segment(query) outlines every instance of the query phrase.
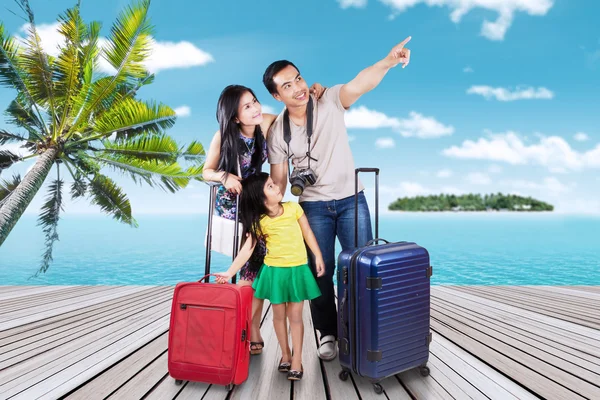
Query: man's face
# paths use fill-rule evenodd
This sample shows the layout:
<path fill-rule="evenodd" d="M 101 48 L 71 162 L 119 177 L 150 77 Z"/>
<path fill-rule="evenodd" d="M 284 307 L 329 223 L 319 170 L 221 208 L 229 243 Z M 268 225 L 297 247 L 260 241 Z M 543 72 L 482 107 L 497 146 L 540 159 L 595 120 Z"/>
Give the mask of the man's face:
<path fill-rule="evenodd" d="M 309 98 L 309 87 L 296 69 L 292 66 L 288 65 L 274 76 L 273 80 L 276 85 L 277 93 L 273 95 L 275 99 L 283 102 L 288 107 L 295 107 L 307 105 Z"/>

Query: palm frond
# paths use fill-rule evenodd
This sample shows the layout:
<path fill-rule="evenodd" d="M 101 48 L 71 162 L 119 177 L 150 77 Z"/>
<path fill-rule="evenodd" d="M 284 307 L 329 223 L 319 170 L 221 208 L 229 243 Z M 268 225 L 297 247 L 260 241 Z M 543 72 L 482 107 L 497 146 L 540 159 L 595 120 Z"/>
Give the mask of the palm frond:
<path fill-rule="evenodd" d="M 77 129 L 84 124 L 92 113 L 96 116 L 100 115 L 105 109 L 116 102 L 112 97 L 115 93 L 115 88 L 120 84 L 128 80 L 134 80 L 146 77 L 148 73 L 142 63 L 150 55 L 151 45 L 151 27 L 148 21 L 147 14 L 150 2 L 149 0 L 141 0 L 133 6 L 128 7 L 120 14 L 111 30 L 103 56 L 116 70 L 115 74 L 107 79 L 100 79 L 92 86 L 88 102 L 76 119 L 74 125 Z"/>
<path fill-rule="evenodd" d="M 130 98 L 126 98 L 116 104 L 104 114 L 96 119 L 93 126 L 94 133 L 89 139 L 100 138 L 116 133 L 118 138 L 136 135 L 143 133 L 160 133 L 174 125 L 176 118 L 175 112 L 168 106 L 151 102 L 145 102 Z"/>
<path fill-rule="evenodd" d="M 1 129 L 0 130 L 0 145 L 3 145 L 10 142 L 19 141 L 24 141 L 27 139 L 17 134 L 13 134 L 5 130 Z"/>
<path fill-rule="evenodd" d="M 15 163 L 21 161 L 22 158 L 18 155 L 15 154 L 8 150 L 0 150 L 0 172 L 5 169 L 9 168 L 11 166 Z"/>
<path fill-rule="evenodd" d="M 92 95 L 94 71 L 99 52 L 98 41 L 101 28 L 101 24 L 98 22 L 91 22 L 86 29 L 86 36 L 85 41 L 87 44 L 83 47 L 81 59 L 81 66 L 82 76 L 81 85 L 76 96 L 73 101 L 73 114 L 75 117 L 75 121 L 79 119 L 80 114 L 84 111 L 89 99 Z"/>
<path fill-rule="evenodd" d="M 62 192 L 63 182 L 60 178 L 60 174 L 57 166 L 57 179 L 50 184 L 48 188 L 48 195 L 41 209 L 41 213 L 38 220 L 38 225 L 42 226 L 45 237 L 45 250 L 43 254 L 40 268 L 35 275 L 36 276 L 47 271 L 49 265 L 53 260 L 52 254 L 54 243 L 59 240 L 57 228 L 60 217 L 60 212 L 64 210 L 62 200 Z"/>
<path fill-rule="evenodd" d="M 27 79 L 29 88 L 35 103 L 50 106 L 48 111 L 52 118 L 52 126 L 55 127 L 55 110 L 56 112 L 52 76 L 52 72 L 48 55 L 44 51 L 41 44 L 41 40 L 37 32 L 33 11 L 32 11 L 28 0 L 16 0 L 28 17 L 29 21 L 29 34 L 25 41 L 26 46 L 20 54 L 19 61 L 19 66 L 27 75 Z"/>
<path fill-rule="evenodd" d="M 188 146 L 186 150 L 182 154 L 186 161 L 192 161 L 196 163 L 196 164 L 203 163 L 205 158 L 205 150 L 203 146 L 200 142 L 196 141 L 192 141 Z"/>
<path fill-rule="evenodd" d="M 81 18 L 78 7 L 66 11 L 65 15 L 60 17 L 61 24 L 58 30 L 61 35 L 65 38 L 65 46 L 62 47 L 59 56 L 54 64 L 55 95 L 57 100 L 60 104 L 59 134 L 60 136 L 68 121 L 68 116 L 70 115 L 76 93 L 80 86 L 80 76 L 81 50 L 82 42 L 86 36 L 86 27 Z"/>
<path fill-rule="evenodd" d="M 71 192 L 70 192 L 72 199 L 76 199 L 85 196 L 87 192 L 88 186 L 84 179 L 87 178 L 83 175 L 80 169 L 76 169 L 74 173 L 70 166 L 72 164 L 71 160 L 64 156 L 62 159 L 70 174 L 73 179 L 73 182 L 71 186 Z M 73 167 L 77 168 L 76 166 Z"/>
<path fill-rule="evenodd" d="M 27 130 L 30 134 L 30 138 L 39 141 L 43 141 L 42 135 L 43 135 L 46 129 L 42 121 L 36 116 L 31 107 L 26 105 L 21 96 L 19 96 L 10 103 L 5 113 L 8 117 L 8 122 L 14 124 Z"/>
<path fill-rule="evenodd" d="M 190 178 L 178 163 L 165 163 L 154 160 L 143 160 L 125 156 L 104 155 L 94 157 L 97 161 L 123 173 L 129 174 L 132 179 L 137 183 L 144 181 L 152 187 L 157 186 L 172 193 L 188 185 Z"/>
<path fill-rule="evenodd" d="M 92 204 L 98 205 L 102 211 L 113 216 L 114 219 L 132 226 L 137 227 L 138 225 L 131 213 L 131 206 L 129 200 L 121 188 L 117 186 L 115 182 L 103 175 L 98 174 L 90 181 L 89 188 Z"/>
<path fill-rule="evenodd" d="M 201 165 L 197 166 L 191 166 L 186 170 L 186 174 L 190 179 L 194 179 L 199 181 L 203 181 L 204 180 L 202 176 L 203 169 L 204 165 Z"/>
<path fill-rule="evenodd" d="M 18 47 L 16 41 L 5 33 L 4 25 L 0 22 L 0 84 L 16 89 L 27 101 L 29 107 L 34 108 L 39 118 L 39 121 L 43 121 L 39 108 L 34 99 L 25 78 L 26 74 L 19 65 L 18 60 Z M 41 125 L 42 130 L 48 133 L 43 122 Z"/>
<path fill-rule="evenodd" d="M 3 180 L 0 184 L 0 207 L 7 200 L 10 195 L 16 188 L 21 182 L 21 178 L 19 174 L 14 174 L 11 180 Z"/>
<path fill-rule="evenodd" d="M 175 162 L 179 155 L 178 146 L 174 139 L 164 133 L 157 135 L 144 135 L 138 136 L 124 140 L 120 140 L 112 142 L 106 140 L 102 142 L 104 149 L 99 149 L 95 151 L 106 154 L 119 156 L 122 155 L 145 160 L 170 161 Z"/>

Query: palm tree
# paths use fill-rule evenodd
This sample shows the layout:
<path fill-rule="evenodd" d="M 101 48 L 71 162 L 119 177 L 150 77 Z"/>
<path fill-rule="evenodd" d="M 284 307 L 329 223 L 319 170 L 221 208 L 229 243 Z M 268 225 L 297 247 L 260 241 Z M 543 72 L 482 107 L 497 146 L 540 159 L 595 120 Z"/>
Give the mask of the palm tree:
<path fill-rule="evenodd" d="M 0 149 L 0 172 L 18 162 L 37 157 L 35 163 L 22 179 L 17 175 L 0 183 L 0 246 L 3 243 L 54 167 L 57 176 L 48 186 L 48 197 L 42 207 L 39 222 L 45 234 L 45 248 L 39 273 L 46 271 L 52 259 L 53 243 L 58 240 L 57 226 L 63 206 L 64 174 L 72 177 L 71 198 L 89 197 L 90 202 L 119 221 L 137 227 L 128 197 L 114 181 L 102 172 L 107 167 L 128 175 L 136 182 L 141 182 L 173 192 L 186 186 L 191 179 L 201 179 L 204 150 L 198 141 L 181 148 L 165 131 L 175 123 L 175 112 L 168 106 L 135 98 L 137 91 L 155 79 L 142 64 L 150 54 L 152 29 L 148 19 L 149 0 L 141 0 L 124 9 L 114 24 L 104 46 L 99 45 L 100 22 L 85 24 L 80 16 L 80 2 L 59 17 L 59 32 L 64 38 L 58 57 L 52 57 L 43 51 L 31 8 L 27 0 L 15 0 L 29 20 L 28 37 L 21 43 L 5 33 L 4 25 L 0 22 L 0 85 L 16 89 L 17 95 L 5 111 L 9 122 L 21 129 L 22 134 L 0 130 L 0 146 L 12 142 L 21 143 L 26 155 Z M 114 69 L 114 74 L 101 74 L 97 68 L 99 57 L 103 57 Z M 187 168 L 177 161 L 186 160 Z"/>

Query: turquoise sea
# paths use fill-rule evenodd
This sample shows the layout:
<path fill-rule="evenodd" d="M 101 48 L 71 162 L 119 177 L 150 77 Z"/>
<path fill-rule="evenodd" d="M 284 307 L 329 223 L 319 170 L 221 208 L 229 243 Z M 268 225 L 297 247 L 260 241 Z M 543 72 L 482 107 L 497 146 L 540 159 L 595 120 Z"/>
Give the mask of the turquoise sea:
<path fill-rule="evenodd" d="M 547 213 L 543 214 L 490 213 L 396 213 L 381 215 L 380 236 L 391 241 L 414 241 L 429 250 L 434 271 L 432 284 L 573 285 L 600 285 L 600 217 L 575 216 Z M 43 250 L 43 235 L 34 215 L 27 215 L 22 218 L 0 250 L 0 285 L 126 285 L 131 284 L 154 285 L 171 285 L 181 281 L 195 281 L 203 275 L 205 249 L 203 245 L 207 219 L 206 215 L 165 216 L 147 215 L 136 216 L 140 226 L 136 229 L 118 223 L 105 216 L 67 215 L 60 221 L 59 230 L 60 240 L 55 247 L 54 261 L 46 274 L 31 278 L 38 268 Z M 213 253 L 213 273 L 228 268 L 228 257 Z"/>

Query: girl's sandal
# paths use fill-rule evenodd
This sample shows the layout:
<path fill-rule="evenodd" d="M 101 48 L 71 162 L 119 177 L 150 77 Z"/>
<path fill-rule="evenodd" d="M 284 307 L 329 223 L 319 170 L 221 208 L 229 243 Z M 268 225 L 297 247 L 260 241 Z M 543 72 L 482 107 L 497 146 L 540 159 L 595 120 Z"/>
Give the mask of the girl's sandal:
<path fill-rule="evenodd" d="M 253 355 L 257 355 L 262 353 L 264 346 L 264 342 L 262 341 L 260 342 L 250 342 L 250 354 Z"/>
<path fill-rule="evenodd" d="M 287 377 L 288 380 L 292 380 L 294 381 L 301 380 L 303 376 L 303 365 L 301 368 L 301 371 L 291 370 L 288 372 Z"/>
<path fill-rule="evenodd" d="M 291 367 L 291 363 L 289 362 L 282 362 L 283 358 L 281 358 L 280 361 L 278 368 L 278 371 L 284 373 L 289 373 Z"/>

